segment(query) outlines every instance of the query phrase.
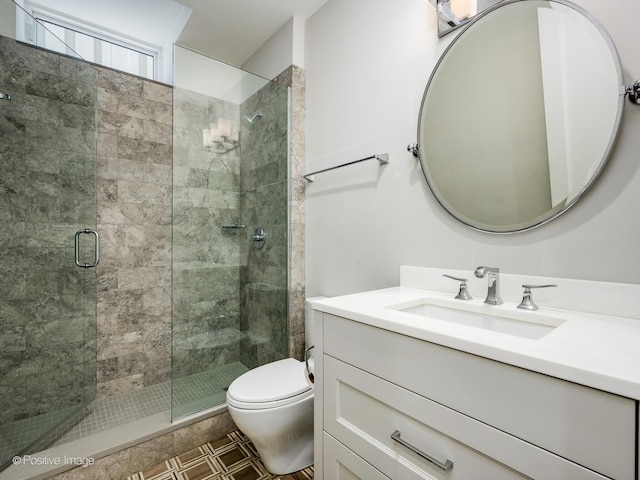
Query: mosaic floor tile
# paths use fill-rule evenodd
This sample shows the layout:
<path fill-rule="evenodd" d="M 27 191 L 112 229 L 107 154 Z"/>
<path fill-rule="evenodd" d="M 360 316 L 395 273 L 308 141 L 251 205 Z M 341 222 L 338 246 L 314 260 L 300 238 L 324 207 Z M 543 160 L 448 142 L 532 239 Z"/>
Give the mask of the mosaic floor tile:
<path fill-rule="evenodd" d="M 273 475 L 267 471 L 260 461 L 258 454 L 250 440 L 239 431 L 234 431 L 219 441 L 206 443 L 197 448 L 184 453 L 148 469 L 129 476 L 126 480 L 313 480 L 313 466 L 291 474 L 281 475 Z"/>

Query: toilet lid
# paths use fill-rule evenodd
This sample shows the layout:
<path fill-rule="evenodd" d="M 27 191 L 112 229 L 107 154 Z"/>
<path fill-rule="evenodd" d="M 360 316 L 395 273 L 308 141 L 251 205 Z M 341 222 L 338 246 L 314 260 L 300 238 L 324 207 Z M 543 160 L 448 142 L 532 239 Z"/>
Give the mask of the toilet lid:
<path fill-rule="evenodd" d="M 233 400 L 244 403 L 257 403 L 276 402 L 289 398 L 294 402 L 298 398 L 293 398 L 311 390 L 311 386 L 307 378 L 304 363 L 291 358 L 287 358 L 264 365 L 251 370 L 242 375 L 232 382 L 227 391 L 227 397 Z"/>

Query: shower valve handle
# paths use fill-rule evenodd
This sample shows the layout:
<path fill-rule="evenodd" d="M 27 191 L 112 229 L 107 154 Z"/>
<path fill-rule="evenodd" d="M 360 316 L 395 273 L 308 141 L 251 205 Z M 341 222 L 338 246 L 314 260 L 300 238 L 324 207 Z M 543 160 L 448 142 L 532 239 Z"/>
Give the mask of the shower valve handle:
<path fill-rule="evenodd" d="M 253 232 L 252 238 L 255 248 L 259 249 L 263 248 L 264 245 L 266 240 L 266 233 L 264 229 L 265 228 L 260 227 L 255 229 L 254 230 L 254 234 Z"/>

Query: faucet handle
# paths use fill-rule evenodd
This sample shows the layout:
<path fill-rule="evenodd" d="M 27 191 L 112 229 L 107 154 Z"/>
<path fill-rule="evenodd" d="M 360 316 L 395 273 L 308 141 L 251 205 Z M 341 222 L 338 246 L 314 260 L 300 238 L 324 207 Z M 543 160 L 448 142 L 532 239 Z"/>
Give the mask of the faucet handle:
<path fill-rule="evenodd" d="M 542 288 L 557 287 L 557 284 L 533 285 L 528 284 L 524 284 L 521 286 L 525 289 L 523 294 L 523 298 L 521 302 L 517 307 L 517 308 L 534 311 L 538 309 L 538 306 L 534 303 L 532 295 L 531 289 L 538 288 Z"/>
<path fill-rule="evenodd" d="M 464 278 L 455 277 L 447 274 L 443 274 L 443 276 L 460 282 L 459 293 L 454 298 L 464 300 L 471 300 L 472 298 L 468 291 L 467 287 L 467 283 L 468 279 Z"/>

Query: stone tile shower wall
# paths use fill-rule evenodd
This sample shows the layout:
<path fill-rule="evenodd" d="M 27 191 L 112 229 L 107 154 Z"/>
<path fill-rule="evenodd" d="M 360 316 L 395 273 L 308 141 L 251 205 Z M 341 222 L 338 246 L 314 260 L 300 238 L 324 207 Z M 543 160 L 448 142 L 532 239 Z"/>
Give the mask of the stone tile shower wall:
<path fill-rule="evenodd" d="M 173 232 L 174 247 L 173 254 L 173 379 L 180 378 L 238 361 L 240 356 L 239 284 L 240 240 L 245 237 L 246 229 L 233 228 L 243 223 L 238 209 L 240 195 L 239 149 L 212 148 L 203 146 L 203 131 L 216 118 L 239 121 L 239 105 L 182 89 L 176 88 L 174 92 L 174 171 L 173 204 L 174 215 Z"/>
<path fill-rule="evenodd" d="M 93 396 L 95 380 L 95 270 L 77 268 L 74 261 L 74 233 L 81 228 L 95 227 L 95 124 L 96 74 L 90 66 L 0 37 L 0 89 L 11 94 L 14 99 L 0 103 L 0 264 L 0 425 L 76 405 Z"/>
<path fill-rule="evenodd" d="M 171 372 L 171 321 L 172 125 L 172 91 L 170 87 L 112 70 L 98 67 L 98 229 L 102 237 L 102 259 L 98 269 L 97 338 L 97 367 L 98 396 L 107 396 L 169 380 Z"/>
<path fill-rule="evenodd" d="M 289 87 L 290 92 L 289 113 L 289 162 L 288 181 L 289 199 L 288 203 L 289 213 L 288 252 L 288 283 L 289 355 L 294 358 L 303 359 L 305 343 L 305 300 L 306 296 L 305 287 L 305 193 L 306 181 L 302 176 L 305 172 L 306 148 L 305 138 L 306 122 L 306 103 L 305 70 L 297 66 L 292 65 L 276 77 L 275 81 Z"/>

